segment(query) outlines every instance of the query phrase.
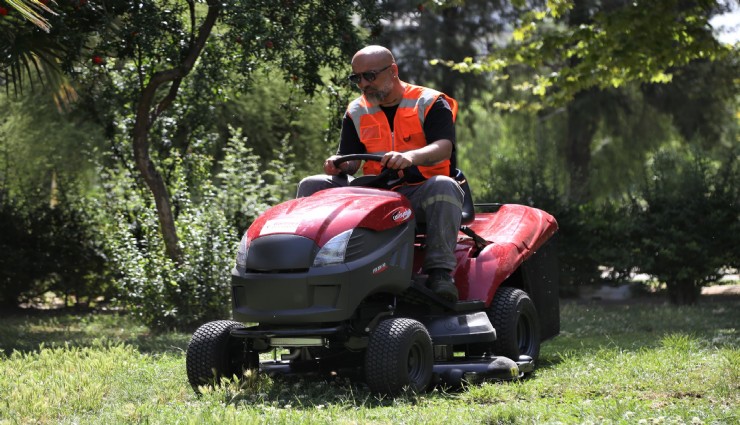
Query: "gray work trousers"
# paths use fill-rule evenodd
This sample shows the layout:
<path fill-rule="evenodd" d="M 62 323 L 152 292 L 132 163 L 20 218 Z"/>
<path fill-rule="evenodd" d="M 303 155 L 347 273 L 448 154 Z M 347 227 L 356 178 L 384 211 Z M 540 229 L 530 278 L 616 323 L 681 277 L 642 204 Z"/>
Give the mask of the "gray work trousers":
<path fill-rule="evenodd" d="M 410 200 L 417 222 L 422 222 L 426 224 L 426 254 L 423 266 L 425 271 L 435 268 L 445 269 L 451 271 L 455 269 L 457 263 L 454 253 L 461 221 L 463 197 L 463 191 L 455 180 L 446 176 L 434 176 L 421 184 L 401 186 L 395 190 L 405 196 Z M 315 175 L 304 179 L 298 184 L 297 197 L 308 196 L 320 190 L 336 187 L 347 186 L 353 177 L 343 176 Z"/>

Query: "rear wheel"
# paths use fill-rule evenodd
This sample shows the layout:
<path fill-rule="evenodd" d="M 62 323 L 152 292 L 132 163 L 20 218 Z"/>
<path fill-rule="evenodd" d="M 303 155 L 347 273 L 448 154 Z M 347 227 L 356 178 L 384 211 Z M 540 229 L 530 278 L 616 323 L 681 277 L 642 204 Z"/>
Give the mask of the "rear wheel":
<path fill-rule="evenodd" d="M 369 339 L 365 359 L 365 371 L 367 383 L 373 392 L 395 395 L 407 388 L 413 391 L 422 392 L 426 390 L 431 381 L 434 360 L 431 337 L 425 327 L 418 321 L 406 318 L 392 318 L 381 321 L 372 332 Z"/>
<path fill-rule="evenodd" d="M 493 345 L 494 354 L 504 356 L 517 361 L 521 355 L 528 356 L 536 361 L 540 350 L 540 328 L 538 316 L 534 305 L 527 293 L 517 288 L 502 287 L 497 290 L 488 313 L 489 317 L 497 333 L 497 338 Z"/>
<path fill-rule="evenodd" d="M 244 369 L 256 369 L 259 365 L 258 353 L 245 350 L 244 340 L 232 338 L 230 334 L 231 330 L 245 327 L 241 324 L 233 321 L 222 320 L 207 323 L 201 326 L 193 335 L 187 349 L 186 356 L 186 368 L 189 382 L 196 393 L 200 393 L 198 387 L 204 385 L 218 385 L 222 378 L 241 377 Z"/>

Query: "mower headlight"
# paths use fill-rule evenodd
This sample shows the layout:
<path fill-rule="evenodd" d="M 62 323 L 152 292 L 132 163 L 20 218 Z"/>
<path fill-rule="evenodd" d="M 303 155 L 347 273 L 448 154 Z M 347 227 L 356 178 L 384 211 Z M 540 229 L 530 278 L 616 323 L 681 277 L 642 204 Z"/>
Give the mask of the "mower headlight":
<path fill-rule="evenodd" d="M 236 259 L 236 269 L 242 271 L 246 271 L 246 267 L 248 247 L 248 241 L 247 234 L 246 231 L 240 242 L 238 247 Z"/>
<path fill-rule="evenodd" d="M 351 229 L 337 235 L 328 241 L 319 251 L 315 258 L 312 266 L 317 267 L 343 263 L 345 258 L 345 254 L 347 246 L 352 234 L 352 230 Z"/>

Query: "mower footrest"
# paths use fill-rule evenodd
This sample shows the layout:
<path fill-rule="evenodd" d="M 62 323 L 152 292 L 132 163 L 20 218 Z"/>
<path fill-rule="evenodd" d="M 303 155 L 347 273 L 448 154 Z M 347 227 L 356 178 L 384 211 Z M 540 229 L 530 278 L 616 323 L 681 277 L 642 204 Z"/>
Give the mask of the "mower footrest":
<path fill-rule="evenodd" d="M 282 329 L 257 329 L 253 327 L 247 328 L 236 328 L 231 331 L 231 336 L 236 338 L 261 339 L 279 337 L 285 338 L 286 337 L 324 336 L 334 335 L 344 330 L 346 328 L 342 325 L 337 325 L 339 326 L 320 328 L 304 328 Z"/>
<path fill-rule="evenodd" d="M 420 304 L 428 304 L 430 300 L 450 310 L 460 313 L 483 310 L 485 307 L 485 303 L 481 300 L 466 300 L 454 302 L 451 302 L 442 298 L 425 286 L 424 282 L 426 278 L 413 280 L 409 290 L 404 295 L 406 299 L 415 301 Z"/>

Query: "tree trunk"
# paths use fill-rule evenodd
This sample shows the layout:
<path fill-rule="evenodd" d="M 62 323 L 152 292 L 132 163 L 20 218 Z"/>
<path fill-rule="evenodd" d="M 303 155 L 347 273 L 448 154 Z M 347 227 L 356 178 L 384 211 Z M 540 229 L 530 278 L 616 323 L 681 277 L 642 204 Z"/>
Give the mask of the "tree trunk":
<path fill-rule="evenodd" d="M 149 132 L 153 124 L 161 113 L 167 109 L 176 98 L 182 79 L 188 75 L 202 51 L 220 12 L 220 4 L 214 0 L 208 0 L 208 14 L 198 30 L 197 37 L 192 40 L 188 47 L 183 60 L 178 67 L 155 73 L 144 87 L 140 95 L 133 132 L 133 149 L 136 166 L 153 195 L 166 251 L 168 257 L 177 262 L 181 261 L 183 255 L 175 225 L 175 219 L 172 212 L 170 195 L 162 176 L 151 159 L 150 154 Z M 165 84 L 169 84 L 169 92 L 154 108 L 155 98 L 158 89 Z M 195 10 L 193 5 L 190 12 L 195 20 Z"/>
<path fill-rule="evenodd" d="M 671 304 L 679 306 L 688 305 L 696 305 L 701 294 L 701 286 L 689 281 L 679 281 L 677 282 L 668 282 L 667 285 L 669 300 Z"/>
<path fill-rule="evenodd" d="M 157 170 L 149 155 L 148 128 L 143 128 L 137 125 L 134 130 L 134 137 L 133 144 L 135 161 L 140 174 L 149 188 L 154 198 L 161 230 L 167 254 L 169 258 L 179 262 L 182 257 L 182 251 L 179 245 L 179 238 L 176 231 L 174 214 L 172 213 L 171 202 L 169 192 L 161 175 Z"/>
<path fill-rule="evenodd" d="M 594 89 L 589 89 L 577 93 L 567 107 L 568 116 L 565 157 L 570 179 L 567 196 L 570 201 L 580 202 L 588 198 L 589 194 L 588 186 L 591 155 L 591 143 L 598 124 L 598 114 L 591 107 Z M 568 19 L 568 24 L 572 29 L 591 22 L 591 17 L 593 2 L 589 0 L 575 0 Z M 570 65 L 575 66 L 580 59 L 573 57 Z"/>
<path fill-rule="evenodd" d="M 566 146 L 566 162 L 570 176 L 568 198 L 573 201 L 579 202 L 588 198 L 590 194 L 588 187 L 590 175 L 591 144 L 598 127 L 599 117 L 598 107 L 594 105 L 595 89 L 579 92 L 568 106 L 568 122 Z"/>

